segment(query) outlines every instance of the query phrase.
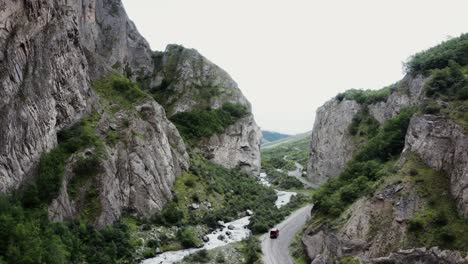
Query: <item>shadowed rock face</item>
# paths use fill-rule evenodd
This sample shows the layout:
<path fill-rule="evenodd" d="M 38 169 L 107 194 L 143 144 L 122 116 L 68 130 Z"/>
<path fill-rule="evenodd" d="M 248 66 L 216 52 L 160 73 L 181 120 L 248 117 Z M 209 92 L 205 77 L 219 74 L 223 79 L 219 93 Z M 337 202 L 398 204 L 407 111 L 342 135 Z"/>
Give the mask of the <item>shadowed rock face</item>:
<path fill-rule="evenodd" d="M 25 178 L 33 173 L 36 164 L 42 153 L 54 147 L 56 143 L 56 132 L 61 129 L 75 122 L 89 112 L 95 99 L 89 85 L 88 66 L 80 40 L 79 29 L 74 19 L 54 1 L 3 1 L 0 5 L 0 80 L 1 84 L 0 95 L 0 121 L 2 125 L 0 131 L 0 192 L 5 192 L 18 188 Z"/>

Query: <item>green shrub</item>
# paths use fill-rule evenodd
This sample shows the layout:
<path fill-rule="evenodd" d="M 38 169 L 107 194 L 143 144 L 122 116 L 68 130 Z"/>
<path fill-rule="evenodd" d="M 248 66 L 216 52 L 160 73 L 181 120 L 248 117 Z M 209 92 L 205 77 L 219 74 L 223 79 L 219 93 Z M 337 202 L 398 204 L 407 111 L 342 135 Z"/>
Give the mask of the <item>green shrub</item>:
<path fill-rule="evenodd" d="M 246 261 L 246 263 L 254 263 L 258 260 L 260 259 L 260 255 L 261 251 L 260 242 L 253 236 L 249 236 L 247 239 L 242 242 L 243 246 L 242 251 L 242 253 Z"/>
<path fill-rule="evenodd" d="M 367 105 L 365 105 L 353 118 L 352 122 L 349 127 L 349 133 L 354 136 L 364 137 L 366 138 L 370 138 L 374 137 L 377 133 L 380 125 L 376 119 L 371 115 L 370 116 L 369 111 Z"/>
<path fill-rule="evenodd" d="M 70 156 L 76 152 L 89 148 L 94 147 L 97 155 L 93 158 L 93 166 L 97 167 L 96 163 L 99 163 L 98 158 L 102 151 L 103 147 L 102 141 L 95 133 L 95 124 L 100 117 L 96 114 L 92 114 L 87 118 L 83 119 L 77 124 L 58 133 L 58 146 L 48 153 L 43 154 L 40 160 L 38 174 L 34 181 L 30 184 L 26 186 L 23 192 L 23 205 L 27 207 L 36 207 L 45 204 L 49 204 L 59 193 L 65 170 L 66 163 Z M 91 170 L 91 168 L 86 168 L 80 165 L 79 172 L 83 172 L 87 169 Z"/>
<path fill-rule="evenodd" d="M 413 247 L 430 247 L 437 246 L 446 249 L 465 250 L 468 246 L 468 238 L 466 235 L 468 231 L 468 221 L 458 214 L 457 205 L 455 201 L 450 194 L 450 179 L 444 173 L 436 171 L 426 166 L 420 158 L 415 155 L 409 160 L 412 169 L 418 172 L 410 178 L 419 196 L 424 198 L 427 201 L 423 208 L 417 211 L 413 217 L 409 219 L 408 232 L 408 243 Z"/>
<path fill-rule="evenodd" d="M 422 106 L 422 111 L 424 114 L 428 114 L 435 115 L 440 113 L 441 112 L 441 108 L 439 104 L 435 102 L 431 101 L 427 102 L 425 102 Z"/>
<path fill-rule="evenodd" d="M 352 89 L 348 90 L 343 93 L 339 93 L 335 98 L 340 102 L 345 99 L 348 100 L 354 100 L 360 104 L 364 105 L 368 105 L 379 102 L 387 100 L 391 93 L 394 88 L 392 87 L 386 87 L 379 90 L 368 90 Z"/>
<path fill-rule="evenodd" d="M 225 263 L 225 257 L 223 253 L 219 253 L 216 257 L 215 261 L 217 262 L 215 263 Z"/>
<path fill-rule="evenodd" d="M 93 89 L 103 98 L 107 100 L 113 104 L 117 104 L 121 107 L 129 109 L 133 108 L 135 104 L 139 103 L 151 97 L 142 91 L 138 85 L 127 78 L 114 73 L 112 73 L 105 77 L 93 82 L 92 85 Z"/>
<path fill-rule="evenodd" d="M 71 180 L 68 185 L 68 192 L 71 197 L 75 198 L 78 192 L 78 188 L 84 185 L 84 183 L 94 178 L 98 174 L 102 171 L 100 162 L 100 158 L 94 154 L 91 156 L 79 159 L 73 168 L 74 176 Z"/>
<path fill-rule="evenodd" d="M 132 261 L 135 248 L 130 242 L 128 227 L 120 223 L 99 231 L 82 221 L 77 220 L 60 223 L 56 223 L 48 221 L 48 214 L 46 208 L 34 209 L 23 208 L 19 201 L 3 196 L 0 199 L 0 251 L 0 258 L 7 263 L 110 263 L 127 263 Z"/>
<path fill-rule="evenodd" d="M 451 60 L 463 66 L 468 64 L 468 34 L 462 34 L 461 36 L 451 39 L 425 51 L 413 55 L 405 64 L 405 68 L 407 72 L 414 75 L 420 73 L 424 74 L 433 69 L 442 69 L 448 67 Z"/>
<path fill-rule="evenodd" d="M 201 138 L 205 138 L 215 134 L 223 132 L 227 127 L 235 123 L 239 119 L 248 114 L 247 108 L 239 104 L 234 104 L 228 103 L 223 105 L 223 107 L 219 109 L 199 110 L 195 110 L 188 112 L 182 112 L 176 114 L 169 119 L 176 125 L 179 131 L 186 140 L 192 143 L 198 142 Z"/>
<path fill-rule="evenodd" d="M 193 227 L 185 227 L 180 230 L 179 231 L 177 235 L 178 239 L 181 243 L 184 248 L 191 248 L 200 246 L 202 243 L 198 237 L 197 236 L 195 231 Z"/>
<path fill-rule="evenodd" d="M 438 69 L 434 70 L 429 81 L 425 85 L 425 90 L 426 96 L 431 97 L 444 97 L 444 99 L 449 99 L 449 100 L 465 98 L 465 92 L 468 86 L 468 82 L 463 73 L 460 66 L 451 60 L 449 67 L 442 69 Z"/>
<path fill-rule="evenodd" d="M 175 202 L 171 202 L 166 205 L 162 211 L 162 215 L 164 222 L 168 225 L 176 225 L 180 223 L 181 223 L 183 216 L 183 212 L 179 208 Z"/>

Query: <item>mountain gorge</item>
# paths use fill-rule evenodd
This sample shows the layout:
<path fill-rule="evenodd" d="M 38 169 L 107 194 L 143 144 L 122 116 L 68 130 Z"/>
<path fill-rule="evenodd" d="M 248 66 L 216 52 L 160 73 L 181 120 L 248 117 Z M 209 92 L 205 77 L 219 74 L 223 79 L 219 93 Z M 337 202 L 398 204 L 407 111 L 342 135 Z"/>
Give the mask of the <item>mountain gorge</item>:
<path fill-rule="evenodd" d="M 127 15 L 121 0 L 9 0 L 0 3 L 0 161 L 0 263 L 157 263 L 174 253 L 176 257 L 161 263 L 260 263 L 276 257 L 261 258 L 262 248 L 269 230 L 283 220 L 282 238 L 290 235 L 278 255 L 284 259 L 294 258 L 295 263 L 468 263 L 468 257 L 468 96 L 468 35 L 464 34 L 413 56 L 405 65 L 406 77 L 380 90 L 349 90 L 339 94 L 318 109 L 312 132 L 292 136 L 260 130 L 253 115 L 251 104 L 228 73 L 194 49 L 172 44 L 163 51 L 153 51 Z M 296 232 L 311 213 L 311 217 L 300 232 Z M 268 139 L 262 142 L 262 132 Z"/>

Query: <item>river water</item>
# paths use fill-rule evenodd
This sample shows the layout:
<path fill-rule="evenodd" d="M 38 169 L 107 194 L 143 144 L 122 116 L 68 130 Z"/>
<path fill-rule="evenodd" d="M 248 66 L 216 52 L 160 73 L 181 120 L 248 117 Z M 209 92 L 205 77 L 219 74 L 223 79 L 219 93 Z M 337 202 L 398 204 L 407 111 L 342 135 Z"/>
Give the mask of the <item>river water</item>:
<path fill-rule="evenodd" d="M 250 222 L 250 215 L 231 222 L 225 223 L 223 228 L 220 230 L 218 229 L 207 235 L 209 239 L 201 248 L 196 248 L 174 251 L 165 252 L 156 256 L 156 257 L 144 260 L 141 264 L 171 264 L 182 260 L 184 257 L 194 253 L 203 249 L 209 250 L 232 243 L 239 242 L 246 238 L 250 235 L 250 231 L 247 227 Z M 295 192 L 290 192 L 275 190 L 277 194 L 277 199 L 274 204 L 279 208 L 290 202 L 291 198 L 298 194 Z M 267 180 L 267 173 L 260 173 L 259 180 L 264 186 L 272 186 Z M 223 235 L 225 239 L 223 240 L 218 239 L 219 235 Z M 227 236 L 226 232 L 230 232 L 231 234 Z M 231 225 L 231 229 L 227 228 Z"/>

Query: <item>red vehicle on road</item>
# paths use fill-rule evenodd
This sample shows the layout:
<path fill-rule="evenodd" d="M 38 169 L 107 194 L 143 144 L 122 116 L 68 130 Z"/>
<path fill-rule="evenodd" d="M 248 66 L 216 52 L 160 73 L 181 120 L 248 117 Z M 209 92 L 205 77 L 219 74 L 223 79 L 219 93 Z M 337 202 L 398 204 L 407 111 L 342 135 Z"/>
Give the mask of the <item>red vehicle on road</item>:
<path fill-rule="evenodd" d="M 279 235 L 279 229 L 275 228 L 272 228 L 270 231 L 270 238 L 272 239 L 276 239 Z"/>

